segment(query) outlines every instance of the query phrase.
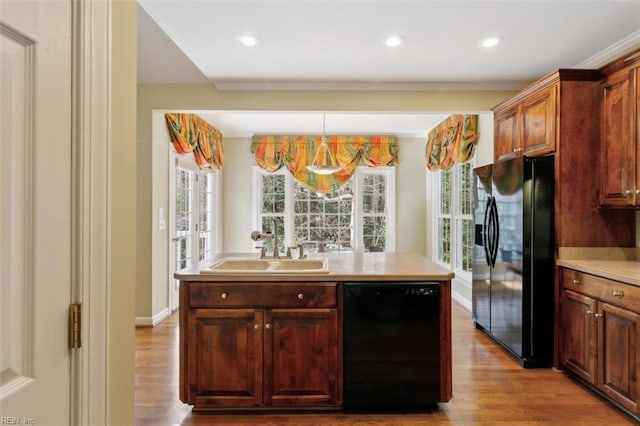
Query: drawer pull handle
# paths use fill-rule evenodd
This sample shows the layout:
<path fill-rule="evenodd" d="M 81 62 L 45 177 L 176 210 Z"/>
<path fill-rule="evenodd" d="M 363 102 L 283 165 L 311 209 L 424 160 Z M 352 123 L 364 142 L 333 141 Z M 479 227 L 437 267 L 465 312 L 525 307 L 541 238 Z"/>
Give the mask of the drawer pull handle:
<path fill-rule="evenodd" d="M 268 323 L 266 325 L 265 323 L 265 327 L 267 330 L 271 329 L 271 325 L 272 324 Z"/>
<path fill-rule="evenodd" d="M 577 285 L 580 284 L 580 281 L 576 279 L 572 279 L 571 282 L 573 285 Z"/>
<path fill-rule="evenodd" d="M 260 329 L 260 325 L 258 324 L 254 324 L 254 330 L 258 330 Z"/>
<path fill-rule="evenodd" d="M 615 297 L 620 298 L 620 299 L 624 297 L 624 292 L 622 291 L 613 291 L 612 295 Z"/>
<path fill-rule="evenodd" d="M 587 316 L 593 314 L 593 311 L 589 310 L 587 310 L 586 313 Z"/>
<path fill-rule="evenodd" d="M 304 299 L 304 295 L 303 293 L 299 293 L 297 296 L 299 300 L 300 298 L 300 300 Z"/>
<path fill-rule="evenodd" d="M 597 313 L 594 315 L 596 319 L 598 319 L 602 317 L 602 314 L 598 313 Z"/>
<path fill-rule="evenodd" d="M 229 294 L 227 292 L 223 292 L 222 294 L 221 292 L 221 298 L 223 299 L 227 299 L 227 298 Z"/>

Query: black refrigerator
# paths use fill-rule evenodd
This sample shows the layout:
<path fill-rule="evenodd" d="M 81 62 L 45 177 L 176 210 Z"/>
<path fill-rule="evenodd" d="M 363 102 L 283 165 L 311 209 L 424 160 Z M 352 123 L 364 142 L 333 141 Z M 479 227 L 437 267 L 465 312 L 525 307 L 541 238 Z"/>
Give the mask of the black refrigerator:
<path fill-rule="evenodd" d="M 554 172 L 553 156 L 532 158 L 522 157 L 485 166 L 474 169 L 474 196 L 473 200 L 474 232 L 472 299 L 473 320 L 476 327 L 481 329 L 515 356 L 523 367 L 551 367 L 553 358 L 554 268 Z"/>

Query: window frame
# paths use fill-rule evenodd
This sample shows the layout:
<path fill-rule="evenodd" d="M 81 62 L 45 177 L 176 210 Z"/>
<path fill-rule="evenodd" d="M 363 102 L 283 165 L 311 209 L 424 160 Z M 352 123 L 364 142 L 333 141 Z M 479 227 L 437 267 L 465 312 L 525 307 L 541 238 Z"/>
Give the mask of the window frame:
<path fill-rule="evenodd" d="M 354 253 L 361 253 L 365 251 L 362 230 L 363 221 L 362 194 L 362 188 L 364 176 L 369 174 L 385 176 L 387 184 L 385 190 L 386 225 L 385 230 L 385 252 L 394 252 L 396 246 L 395 241 L 396 235 L 395 228 L 396 206 L 395 193 L 395 179 L 396 171 L 394 166 L 386 166 L 375 168 L 363 166 L 358 166 L 353 176 L 354 216 Z M 252 169 L 252 229 L 262 231 L 262 217 L 269 214 L 260 212 L 261 200 L 261 175 L 284 175 L 285 197 L 283 219 L 285 234 L 283 241 L 285 247 L 295 246 L 295 227 L 294 197 L 296 180 L 286 168 L 282 168 L 274 172 L 268 172 L 258 166 L 254 165 Z M 259 250 L 254 248 L 254 252 Z"/>
<path fill-rule="evenodd" d="M 433 211 L 432 231 L 434 236 L 432 239 L 432 260 L 439 265 L 449 268 L 456 274 L 456 277 L 464 281 L 471 282 L 472 278 L 472 271 L 462 269 L 463 254 L 462 237 L 463 230 L 459 223 L 460 220 L 471 220 L 473 230 L 473 210 L 467 214 L 462 214 L 462 202 L 461 198 L 462 193 L 460 185 L 462 180 L 461 175 L 463 165 L 469 165 L 471 174 L 469 195 L 472 197 L 473 190 L 472 186 L 473 182 L 472 176 L 475 165 L 475 158 L 465 163 L 455 163 L 449 171 L 451 172 L 451 195 L 449 200 L 450 206 L 450 214 L 445 214 L 441 213 L 441 189 L 442 175 L 443 171 L 434 172 L 435 177 L 432 183 L 432 199 L 436 201 L 432 203 Z M 449 241 L 450 249 L 450 263 L 444 262 L 439 256 L 439 243 L 440 239 L 439 222 L 438 218 L 448 218 L 450 222 L 450 237 Z M 474 200 L 469 200 L 471 204 Z"/>
<path fill-rule="evenodd" d="M 220 252 L 221 242 L 221 180 L 218 172 L 201 168 L 196 165 L 194 158 L 190 155 L 179 154 L 172 147 L 170 158 L 171 163 L 170 172 L 169 207 L 169 228 L 170 238 L 175 238 L 177 233 L 176 225 L 173 220 L 176 216 L 175 204 L 177 192 L 176 183 L 176 171 L 178 167 L 194 172 L 195 179 L 193 193 L 194 198 L 193 202 L 194 208 L 192 212 L 194 222 L 196 227 L 192 245 L 192 266 L 202 260 L 200 250 L 200 240 L 203 234 L 210 234 L 210 248 L 209 255 L 205 258 L 210 257 Z M 211 229 L 204 231 L 200 227 L 200 202 L 201 198 L 200 187 L 200 180 L 204 174 L 210 181 L 208 187 L 208 211 L 210 215 Z M 175 259 L 175 245 L 171 244 L 172 249 L 170 255 L 170 259 Z M 174 266 L 172 260 L 168 263 L 171 270 Z M 171 277 L 174 271 L 170 271 Z"/>

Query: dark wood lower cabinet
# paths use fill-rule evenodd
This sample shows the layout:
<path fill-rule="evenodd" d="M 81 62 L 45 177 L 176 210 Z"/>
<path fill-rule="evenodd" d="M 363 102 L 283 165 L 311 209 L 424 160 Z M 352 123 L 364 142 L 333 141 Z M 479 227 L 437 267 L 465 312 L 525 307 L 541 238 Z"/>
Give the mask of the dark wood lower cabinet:
<path fill-rule="evenodd" d="M 341 388 L 340 330 L 338 310 L 337 284 L 303 284 L 297 289 L 290 285 L 266 284 L 262 286 L 212 284 L 206 293 L 196 285 L 190 290 L 181 290 L 181 329 L 186 331 L 181 337 L 181 401 L 194 405 L 194 410 L 204 410 L 281 407 L 340 408 L 342 403 Z M 256 306 L 255 297 L 256 289 L 270 305 Z M 243 307 L 245 303 L 253 306 Z"/>
<path fill-rule="evenodd" d="M 593 320 L 593 314 L 597 308 L 597 301 L 589 297 L 565 289 L 563 306 L 564 318 L 564 346 L 563 350 L 565 367 L 580 377 L 588 383 L 594 384 L 596 380 L 595 376 L 596 370 L 596 346 L 597 338 L 595 322 Z"/>
<path fill-rule="evenodd" d="M 327 405 L 338 404 L 338 317 L 336 309 L 316 309 L 294 310 L 279 309 L 266 312 L 266 323 L 271 324 L 271 328 L 265 330 L 264 359 L 265 370 L 264 375 L 264 402 L 274 406 Z"/>
<path fill-rule="evenodd" d="M 640 360 L 638 350 L 638 337 L 640 318 L 639 314 L 605 303 L 599 303 L 600 320 L 598 324 L 599 328 L 599 345 L 601 349 L 600 372 L 598 380 L 598 387 L 607 395 L 632 412 L 638 413 L 638 390 L 637 373 L 640 366 Z"/>
<path fill-rule="evenodd" d="M 262 326 L 264 315 L 264 310 L 244 309 L 191 309 L 188 314 L 188 340 L 192 343 L 187 350 L 188 365 L 187 378 L 188 385 L 187 400 L 199 407 L 233 406 L 240 407 L 250 407 L 262 404 L 263 344 Z"/>
<path fill-rule="evenodd" d="M 568 269 L 562 269 L 563 294 L 562 303 L 562 342 L 561 361 L 566 370 L 575 375 L 599 392 L 640 420 L 640 396 L 637 375 L 640 370 L 640 350 L 638 337 L 640 332 L 640 288 Z"/>

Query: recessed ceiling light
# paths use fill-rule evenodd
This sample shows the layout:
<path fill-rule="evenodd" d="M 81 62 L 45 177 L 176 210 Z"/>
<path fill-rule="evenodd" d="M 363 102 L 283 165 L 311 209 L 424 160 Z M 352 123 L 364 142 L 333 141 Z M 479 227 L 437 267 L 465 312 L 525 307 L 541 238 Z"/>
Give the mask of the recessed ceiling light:
<path fill-rule="evenodd" d="M 389 36 L 385 41 L 385 45 L 389 47 L 397 47 L 403 44 L 405 39 L 401 36 L 399 35 Z"/>
<path fill-rule="evenodd" d="M 245 46 L 250 47 L 252 47 L 257 45 L 259 41 L 257 37 L 249 35 L 248 35 L 237 36 L 237 40 Z"/>
<path fill-rule="evenodd" d="M 490 48 L 488 47 L 493 47 L 499 44 L 501 40 L 499 37 L 489 37 L 487 38 L 483 39 L 481 43 L 483 47 Z"/>

